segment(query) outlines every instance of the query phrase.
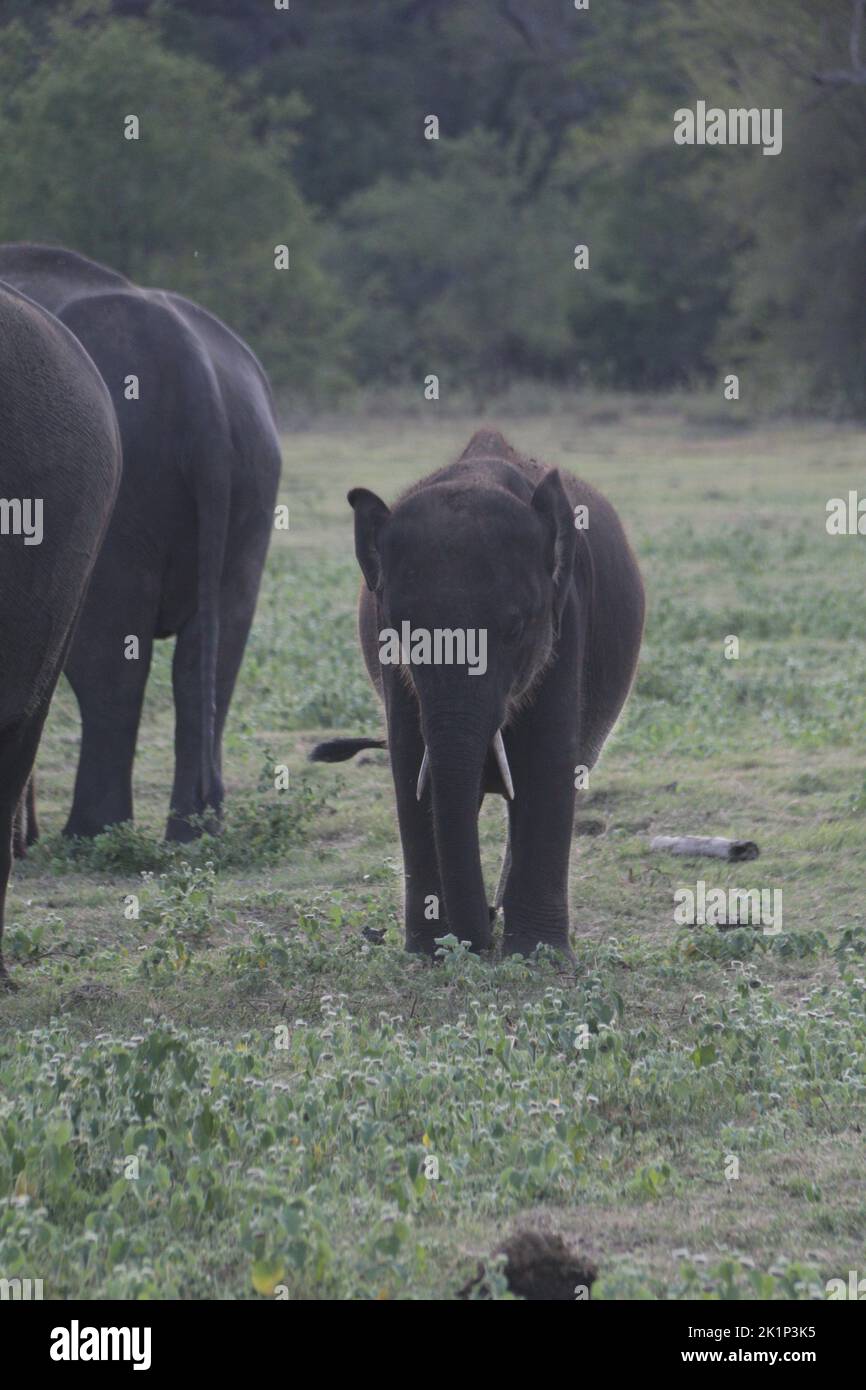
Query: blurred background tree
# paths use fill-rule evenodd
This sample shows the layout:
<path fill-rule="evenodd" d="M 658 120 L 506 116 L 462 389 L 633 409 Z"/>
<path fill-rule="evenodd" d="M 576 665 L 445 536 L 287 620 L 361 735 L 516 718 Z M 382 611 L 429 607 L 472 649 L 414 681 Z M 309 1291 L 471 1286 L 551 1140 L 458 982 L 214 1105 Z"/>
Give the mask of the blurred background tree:
<path fill-rule="evenodd" d="M 857 47 L 863 0 L 630 0 L 577 12 L 571 0 L 294 0 L 288 11 L 250 0 L 0 0 L 0 237 L 64 242 L 135 277 L 192 294 L 250 338 L 278 385 L 327 399 L 350 383 L 400 382 L 432 372 L 484 395 L 522 377 L 650 391 L 714 382 L 737 369 L 753 406 L 864 415 L 866 168 L 861 134 L 866 82 Z M 688 148 L 673 145 L 673 111 L 701 99 L 718 106 L 783 107 L 784 147 L 776 158 L 753 148 Z M 291 249 L 291 270 L 274 272 L 272 248 L 282 242 Z M 141 140 L 123 140 L 123 116 L 140 116 Z M 590 271 L 574 270 L 573 247 L 590 245 Z M 424 119 L 438 116 L 440 140 L 424 139 Z"/>
<path fill-rule="evenodd" d="M 210 63 L 166 48 L 151 26 L 142 20 L 111 18 L 108 7 L 87 4 L 37 27 L 11 23 L 3 32 L 0 126 L 0 240 L 46 240 L 70 246 L 142 282 L 189 294 L 225 318 L 254 344 L 276 379 L 306 390 L 336 384 L 345 369 L 338 287 L 319 264 L 320 231 L 314 213 L 297 188 L 291 169 L 295 125 L 305 110 L 299 98 L 266 99 L 267 132 L 257 134 L 242 89 L 233 89 Z M 274 269 L 274 246 L 290 247 L 290 270 Z M 124 138 L 126 116 L 139 118 L 139 139 Z"/>
<path fill-rule="evenodd" d="M 736 226 L 730 310 L 720 321 L 714 351 L 717 360 L 748 370 L 756 396 L 782 409 L 830 411 L 835 414 L 866 415 L 866 158 L 863 134 L 866 117 L 866 68 L 853 55 L 861 51 L 866 64 L 865 0 L 770 0 L 719 7 L 710 0 L 698 0 L 686 17 L 683 5 L 672 5 L 672 35 L 693 89 L 718 92 L 718 105 L 781 107 L 784 113 L 784 147 L 781 156 L 742 160 L 726 158 L 725 149 L 710 149 L 706 167 L 716 208 L 728 208 Z"/>

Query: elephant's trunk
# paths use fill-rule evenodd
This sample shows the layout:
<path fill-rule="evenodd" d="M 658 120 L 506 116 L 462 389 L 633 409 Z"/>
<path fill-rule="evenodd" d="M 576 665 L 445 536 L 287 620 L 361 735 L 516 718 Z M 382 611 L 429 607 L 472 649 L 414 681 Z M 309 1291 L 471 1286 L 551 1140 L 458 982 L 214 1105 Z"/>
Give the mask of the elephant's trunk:
<path fill-rule="evenodd" d="M 490 740 L 488 732 L 469 734 L 453 720 L 431 722 L 427 731 L 427 753 L 432 794 L 434 828 L 441 882 L 449 931 L 461 941 L 468 941 L 474 950 L 483 950 L 491 944 L 491 929 L 486 893 L 482 874 L 478 833 L 478 817 L 482 776 Z"/>

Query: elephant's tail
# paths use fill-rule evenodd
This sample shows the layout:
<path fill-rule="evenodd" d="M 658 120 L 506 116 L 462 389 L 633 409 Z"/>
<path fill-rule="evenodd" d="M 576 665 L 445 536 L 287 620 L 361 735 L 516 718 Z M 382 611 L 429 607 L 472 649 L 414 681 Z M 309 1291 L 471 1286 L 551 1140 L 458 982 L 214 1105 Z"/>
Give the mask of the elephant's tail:
<path fill-rule="evenodd" d="M 220 632 L 220 591 L 230 507 L 230 485 L 227 462 L 218 457 L 225 449 L 216 448 L 217 457 L 211 455 L 213 470 L 206 476 L 200 477 L 197 500 L 198 522 L 198 608 L 200 631 L 200 675 L 201 731 L 200 766 L 202 806 L 219 809 L 214 800 L 216 733 L 217 673 Z"/>
<path fill-rule="evenodd" d="M 337 762 L 348 760 L 361 751 L 372 748 L 381 749 L 387 748 L 387 741 L 382 739 L 358 738 L 338 738 L 320 743 L 315 746 L 309 755 L 309 761 Z"/>
<path fill-rule="evenodd" d="M 218 659 L 220 636 L 220 594 L 231 508 L 231 455 L 230 432 L 223 398 L 212 364 L 188 326 L 182 325 L 190 354 L 187 382 L 191 434 L 185 452 L 189 479 L 195 498 L 197 518 L 197 571 L 198 589 L 200 737 L 200 793 L 203 812 L 209 807 L 219 811 L 220 792 L 216 762 L 216 726 Z"/>

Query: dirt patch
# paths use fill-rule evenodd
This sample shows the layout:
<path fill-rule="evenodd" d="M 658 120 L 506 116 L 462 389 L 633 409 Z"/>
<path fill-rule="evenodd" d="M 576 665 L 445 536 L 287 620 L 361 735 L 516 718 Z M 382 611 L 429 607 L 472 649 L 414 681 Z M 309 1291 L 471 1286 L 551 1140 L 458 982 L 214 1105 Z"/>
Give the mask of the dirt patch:
<path fill-rule="evenodd" d="M 528 1301 L 576 1301 L 590 1299 L 591 1286 L 597 1277 L 597 1268 L 591 1261 L 571 1250 L 560 1235 L 547 1232 L 521 1230 L 510 1237 L 494 1254 L 506 1256 L 504 1271 L 510 1292 Z M 459 1297 L 468 1298 L 476 1289 L 480 1297 L 489 1296 L 486 1267 L 481 1264 L 475 1277 L 460 1290 Z"/>

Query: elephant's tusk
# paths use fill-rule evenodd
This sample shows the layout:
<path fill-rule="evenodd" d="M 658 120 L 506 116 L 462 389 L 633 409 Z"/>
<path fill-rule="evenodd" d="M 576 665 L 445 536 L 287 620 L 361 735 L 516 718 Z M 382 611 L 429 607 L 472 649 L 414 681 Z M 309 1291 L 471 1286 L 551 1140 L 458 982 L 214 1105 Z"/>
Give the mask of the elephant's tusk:
<path fill-rule="evenodd" d="M 495 734 L 493 741 L 493 750 L 500 773 L 509 799 L 514 799 L 514 788 L 501 731 Z"/>
<path fill-rule="evenodd" d="M 492 744 L 494 755 L 509 799 L 514 799 L 514 788 L 501 731 L 497 731 Z M 416 788 L 416 800 L 421 801 L 429 778 L 429 757 L 426 744 L 418 776 Z"/>
<path fill-rule="evenodd" d="M 421 801 L 429 776 L 429 758 L 426 744 L 417 780 L 416 795 L 416 800 Z"/>

